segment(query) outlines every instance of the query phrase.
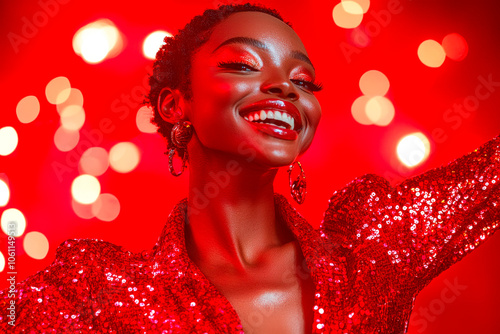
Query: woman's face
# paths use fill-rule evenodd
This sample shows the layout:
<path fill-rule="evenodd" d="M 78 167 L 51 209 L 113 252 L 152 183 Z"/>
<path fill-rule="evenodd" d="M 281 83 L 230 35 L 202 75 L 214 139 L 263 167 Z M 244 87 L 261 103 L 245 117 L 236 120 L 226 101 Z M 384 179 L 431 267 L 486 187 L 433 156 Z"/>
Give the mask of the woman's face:
<path fill-rule="evenodd" d="M 277 167 L 290 164 L 310 146 L 321 116 L 321 108 L 314 94 L 317 88 L 313 83 L 315 79 L 314 69 L 308 58 L 305 48 L 297 34 L 285 23 L 265 13 L 253 12 L 242 12 L 233 14 L 216 26 L 210 38 L 195 54 L 192 60 L 191 77 L 192 99 L 186 102 L 185 115 L 193 124 L 199 144 L 206 150 L 220 151 L 242 157 L 251 158 L 253 162 L 266 167 Z"/>

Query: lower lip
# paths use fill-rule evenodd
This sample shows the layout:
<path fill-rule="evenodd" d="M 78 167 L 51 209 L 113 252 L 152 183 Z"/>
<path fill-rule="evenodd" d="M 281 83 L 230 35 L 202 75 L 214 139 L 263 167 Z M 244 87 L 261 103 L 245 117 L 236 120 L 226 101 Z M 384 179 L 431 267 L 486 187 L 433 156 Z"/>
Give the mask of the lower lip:
<path fill-rule="evenodd" d="M 281 128 L 268 124 L 248 122 L 249 123 L 257 130 L 274 137 L 277 138 L 285 140 L 290 140 L 290 141 L 294 140 L 298 138 L 298 133 L 295 131 Z"/>

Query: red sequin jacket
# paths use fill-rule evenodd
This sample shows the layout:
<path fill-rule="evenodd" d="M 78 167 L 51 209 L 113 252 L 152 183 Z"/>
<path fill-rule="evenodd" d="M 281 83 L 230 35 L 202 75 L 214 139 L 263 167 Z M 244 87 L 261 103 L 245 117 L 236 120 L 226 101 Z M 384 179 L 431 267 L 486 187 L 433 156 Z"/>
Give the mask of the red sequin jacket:
<path fill-rule="evenodd" d="M 414 300 L 419 291 L 440 273 L 479 245 L 498 228 L 500 213 L 499 169 L 500 165 L 500 140 L 498 136 L 477 150 L 447 165 L 410 179 L 393 188 L 380 176 L 367 175 L 355 180 L 332 196 L 320 230 L 314 230 L 279 194 L 275 198 L 276 210 L 295 235 L 300 244 L 315 284 L 315 297 L 313 333 L 406 333 Z M 187 256 L 184 240 L 184 225 L 187 205 L 185 199 L 173 209 L 156 246 L 152 250 L 134 254 L 107 242 L 92 240 L 68 240 L 58 248 L 56 258 L 52 265 L 17 285 L 16 298 L 10 299 L 7 291 L 0 292 L 1 308 L 0 330 L 13 332 L 92 333 L 243 333 L 240 319 L 225 297 L 210 283 Z M 16 306 L 15 326 L 9 326 L 6 310 L 13 299 Z"/>

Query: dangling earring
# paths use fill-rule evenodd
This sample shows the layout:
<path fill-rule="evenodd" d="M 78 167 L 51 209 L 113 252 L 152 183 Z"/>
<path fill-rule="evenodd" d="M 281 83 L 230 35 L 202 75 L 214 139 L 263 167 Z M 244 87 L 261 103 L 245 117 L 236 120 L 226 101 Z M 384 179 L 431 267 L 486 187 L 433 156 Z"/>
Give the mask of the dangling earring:
<path fill-rule="evenodd" d="M 306 178 L 305 173 L 302 167 L 300 162 L 296 162 L 300 169 L 300 172 L 296 179 L 292 181 L 292 172 L 295 163 L 292 163 L 289 167 L 288 171 L 289 177 L 289 182 L 291 194 L 293 198 L 298 204 L 302 204 L 304 202 L 306 193 Z"/>
<path fill-rule="evenodd" d="M 171 141 L 174 147 L 171 148 L 168 154 L 169 156 L 169 170 L 173 176 L 180 176 L 183 172 L 187 165 L 188 158 L 187 145 L 191 138 L 193 133 L 193 129 L 192 124 L 188 121 L 178 121 L 173 127 L 171 131 Z M 173 159 L 176 152 L 182 161 L 182 168 L 180 172 L 176 172 L 173 165 Z"/>

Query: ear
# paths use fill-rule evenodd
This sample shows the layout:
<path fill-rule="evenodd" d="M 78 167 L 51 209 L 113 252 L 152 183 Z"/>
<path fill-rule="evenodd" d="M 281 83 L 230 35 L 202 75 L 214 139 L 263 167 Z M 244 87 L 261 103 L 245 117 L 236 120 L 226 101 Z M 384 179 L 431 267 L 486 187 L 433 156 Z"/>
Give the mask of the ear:
<path fill-rule="evenodd" d="M 181 107 L 183 98 L 182 94 L 177 90 L 164 87 L 159 94 L 157 106 L 159 113 L 163 120 L 172 124 L 176 123 L 183 119 L 185 115 Z"/>

